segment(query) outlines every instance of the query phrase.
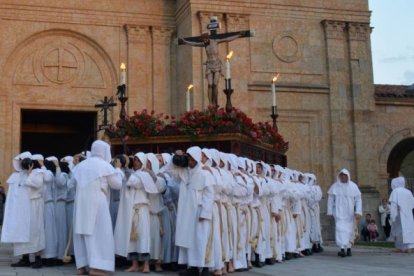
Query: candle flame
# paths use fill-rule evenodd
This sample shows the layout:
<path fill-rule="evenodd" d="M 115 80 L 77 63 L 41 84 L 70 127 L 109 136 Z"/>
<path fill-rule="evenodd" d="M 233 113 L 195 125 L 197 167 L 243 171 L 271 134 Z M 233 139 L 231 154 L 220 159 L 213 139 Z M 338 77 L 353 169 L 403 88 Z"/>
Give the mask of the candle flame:
<path fill-rule="evenodd" d="M 190 92 L 190 90 L 194 87 L 191 83 L 187 88 L 187 91 Z"/>
<path fill-rule="evenodd" d="M 227 60 L 230 60 L 233 55 L 234 52 L 232 51 L 230 51 L 228 55 L 226 57 Z"/>
<path fill-rule="evenodd" d="M 121 63 L 120 68 L 122 70 L 126 70 L 126 66 L 125 63 Z"/>
<path fill-rule="evenodd" d="M 273 79 L 272 82 L 276 82 L 279 76 L 279 72 Z"/>

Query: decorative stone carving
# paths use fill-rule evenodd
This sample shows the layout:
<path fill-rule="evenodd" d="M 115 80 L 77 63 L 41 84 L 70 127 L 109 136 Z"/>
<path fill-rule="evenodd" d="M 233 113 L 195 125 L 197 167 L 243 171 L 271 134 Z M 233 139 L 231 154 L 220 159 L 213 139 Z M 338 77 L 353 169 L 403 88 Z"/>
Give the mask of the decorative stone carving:
<path fill-rule="evenodd" d="M 153 43 L 155 44 L 159 44 L 167 46 L 170 45 L 171 41 L 172 29 L 159 27 L 153 27 L 152 29 L 152 33 Z"/>
<path fill-rule="evenodd" d="M 223 22 L 223 17 L 225 16 L 221 13 L 208 12 L 200 11 L 198 12 L 198 16 L 200 23 L 200 33 L 208 32 L 207 28 L 207 24 L 210 22 L 210 18 L 213 16 L 215 16 L 217 17 L 219 22 Z M 224 26 L 221 26 L 221 28 L 224 28 Z"/>
<path fill-rule="evenodd" d="M 229 31 L 243 29 L 249 29 L 249 19 L 248 15 L 240 14 L 228 14 L 228 13 L 224 16 L 228 32 Z"/>
<path fill-rule="evenodd" d="M 126 31 L 128 42 L 129 43 L 143 43 L 147 41 L 150 33 L 150 29 L 149 26 L 128 25 L 127 25 L 124 26 L 124 27 Z"/>
<path fill-rule="evenodd" d="M 346 22 L 340 21 L 323 20 L 322 23 L 324 27 L 326 36 L 329 39 L 337 39 L 341 40 L 344 39 L 344 31 L 346 27 Z"/>
<path fill-rule="evenodd" d="M 293 32 L 285 32 L 277 36 L 273 41 L 273 51 L 277 58 L 284 62 L 288 63 L 292 63 L 297 61 L 302 58 L 303 48 L 303 43 L 297 37 Z"/>
<path fill-rule="evenodd" d="M 351 40 L 355 40 L 364 41 L 368 40 L 371 32 L 371 29 L 368 23 L 361 23 L 349 22 L 348 24 L 347 22 L 347 27 L 350 41 Z"/>

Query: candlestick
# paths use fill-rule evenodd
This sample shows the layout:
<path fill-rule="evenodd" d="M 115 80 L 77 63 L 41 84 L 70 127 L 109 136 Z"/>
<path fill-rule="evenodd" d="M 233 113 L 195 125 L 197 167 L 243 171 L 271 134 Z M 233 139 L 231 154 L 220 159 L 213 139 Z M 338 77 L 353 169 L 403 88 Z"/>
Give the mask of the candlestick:
<path fill-rule="evenodd" d="M 123 63 L 121 63 L 120 68 L 121 69 L 120 76 L 120 85 L 126 85 L 126 65 Z"/>
<path fill-rule="evenodd" d="M 193 87 L 194 87 L 191 83 L 187 88 L 186 97 L 186 111 L 189 112 L 190 112 L 191 109 L 190 104 L 190 92 Z"/>

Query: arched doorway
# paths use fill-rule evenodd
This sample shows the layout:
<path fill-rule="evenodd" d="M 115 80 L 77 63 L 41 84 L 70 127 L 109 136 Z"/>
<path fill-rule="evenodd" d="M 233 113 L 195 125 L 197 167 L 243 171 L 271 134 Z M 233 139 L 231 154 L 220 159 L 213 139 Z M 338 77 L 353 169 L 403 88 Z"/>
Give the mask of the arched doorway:
<path fill-rule="evenodd" d="M 414 186 L 414 137 L 410 137 L 402 140 L 397 144 L 393 147 L 389 155 L 387 163 L 387 171 L 390 179 L 391 179 L 400 175 L 400 173 L 406 177 L 407 183 L 407 188 L 413 190 Z"/>

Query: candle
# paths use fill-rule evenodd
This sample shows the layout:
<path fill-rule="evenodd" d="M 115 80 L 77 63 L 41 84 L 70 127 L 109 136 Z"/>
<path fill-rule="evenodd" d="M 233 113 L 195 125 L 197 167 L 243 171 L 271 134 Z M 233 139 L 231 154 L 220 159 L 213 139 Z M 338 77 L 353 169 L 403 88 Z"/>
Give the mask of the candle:
<path fill-rule="evenodd" d="M 276 106 L 276 90 L 275 83 L 277 80 L 279 76 L 279 74 L 277 74 L 272 80 L 271 88 L 272 90 L 272 106 Z"/>
<path fill-rule="evenodd" d="M 230 78 L 231 80 L 230 65 L 230 60 L 233 54 L 233 51 L 231 51 L 226 57 L 225 69 L 226 69 L 225 75 L 225 79 L 229 80 Z"/>
<path fill-rule="evenodd" d="M 187 88 L 186 99 L 186 111 L 189 112 L 190 112 L 191 109 L 190 104 L 190 92 L 193 87 L 194 87 L 191 83 Z"/>
<path fill-rule="evenodd" d="M 126 65 L 123 63 L 121 63 L 120 67 L 121 71 L 120 76 L 120 85 L 126 85 Z"/>

